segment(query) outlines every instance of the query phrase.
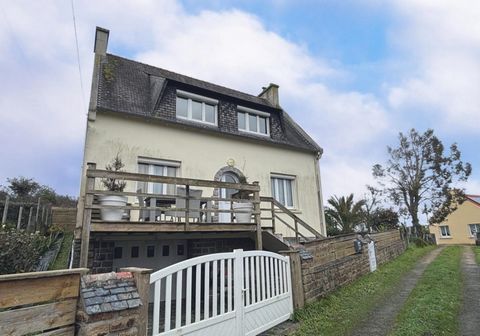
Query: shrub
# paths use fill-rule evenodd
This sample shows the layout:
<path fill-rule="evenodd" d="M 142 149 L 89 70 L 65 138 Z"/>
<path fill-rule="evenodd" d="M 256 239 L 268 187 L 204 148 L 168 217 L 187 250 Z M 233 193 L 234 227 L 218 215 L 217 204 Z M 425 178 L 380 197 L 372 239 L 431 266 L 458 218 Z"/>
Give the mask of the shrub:
<path fill-rule="evenodd" d="M 33 271 L 43 253 L 48 249 L 49 241 L 50 239 L 38 233 L 30 234 L 23 231 L 17 231 L 4 228 L 0 231 L 0 274 L 20 273 Z"/>
<path fill-rule="evenodd" d="M 412 237 L 410 241 L 417 247 L 425 247 L 429 245 L 431 245 L 432 244 L 423 239 L 418 237 Z"/>

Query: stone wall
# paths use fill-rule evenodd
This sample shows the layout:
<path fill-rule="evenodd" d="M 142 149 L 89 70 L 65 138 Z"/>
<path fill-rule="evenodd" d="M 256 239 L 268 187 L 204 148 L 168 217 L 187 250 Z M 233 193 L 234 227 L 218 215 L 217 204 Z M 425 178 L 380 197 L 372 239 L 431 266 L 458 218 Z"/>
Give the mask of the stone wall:
<path fill-rule="evenodd" d="M 196 239 L 188 240 L 188 257 L 191 258 L 214 253 L 231 252 L 235 249 L 251 250 L 255 250 L 255 244 L 253 240 L 248 238 L 220 238 L 218 239 Z"/>
<path fill-rule="evenodd" d="M 76 315 L 77 335 L 82 336 L 98 335 L 107 336 L 132 336 L 145 334 L 146 330 L 146 323 L 148 307 L 148 291 L 139 289 L 144 288 L 149 289 L 149 274 L 151 270 L 139 269 L 131 269 L 137 272 L 131 272 L 107 273 L 87 275 L 82 276 L 80 287 L 80 295 Z"/>
<path fill-rule="evenodd" d="M 93 240 L 91 239 L 89 244 L 88 261 L 87 267 L 90 268 L 92 273 L 104 273 L 111 272 L 113 267 L 113 256 L 115 244 L 113 241 L 109 241 Z"/>
<path fill-rule="evenodd" d="M 339 236 L 311 242 L 305 244 L 305 249 L 311 256 L 310 258 L 303 256 L 301 263 L 301 271 L 303 282 L 303 290 L 305 302 L 310 302 L 326 295 L 332 291 L 370 272 L 368 253 L 368 249 L 366 244 L 362 245 L 362 253 L 355 253 L 354 242 L 357 238 L 356 234 L 349 235 Z M 404 252 L 405 245 L 398 230 L 381 233 L 372 234 L 371 237 L 375 243 L 377 262 L 379 265 L 393 259 Z"/>

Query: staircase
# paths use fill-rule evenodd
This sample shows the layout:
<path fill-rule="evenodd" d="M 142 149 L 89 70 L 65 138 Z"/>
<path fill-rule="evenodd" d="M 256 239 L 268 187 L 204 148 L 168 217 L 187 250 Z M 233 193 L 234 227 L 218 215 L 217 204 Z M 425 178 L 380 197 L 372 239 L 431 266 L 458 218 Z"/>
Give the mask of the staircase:
<path fill-rule="evenodd" d="M 302 243 L 313 240 L 326 238 L 278 201 L 271 197 L 260 197 L 262 217 L 262 237 L 264 249 L 276 252 L 283 250 L 302 248 Z M 282 231 L 282 226 L 292 232 L 292 236 L 285 237 L 279 232 Z M 268 212 L 268 216 L 264 217 L 262 216 Z"/>

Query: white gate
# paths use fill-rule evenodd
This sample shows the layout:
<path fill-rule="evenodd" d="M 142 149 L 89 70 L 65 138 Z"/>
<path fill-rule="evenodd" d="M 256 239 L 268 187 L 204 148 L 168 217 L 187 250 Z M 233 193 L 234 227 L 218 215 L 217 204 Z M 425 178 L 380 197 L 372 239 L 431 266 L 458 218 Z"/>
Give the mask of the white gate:
<path fill-rule="evenodd" d="M 230 253 L 211 254 L 187 260 L 168 267 L 152 274 L 150 280 L 154 288 L 153 335 L 204 335 L 213 336 L 220 335 L 251 336 L 256 335 L 288 319 L 293 312 L 293 307 L 289 258 L 271 252 L 234 250 Z"/>

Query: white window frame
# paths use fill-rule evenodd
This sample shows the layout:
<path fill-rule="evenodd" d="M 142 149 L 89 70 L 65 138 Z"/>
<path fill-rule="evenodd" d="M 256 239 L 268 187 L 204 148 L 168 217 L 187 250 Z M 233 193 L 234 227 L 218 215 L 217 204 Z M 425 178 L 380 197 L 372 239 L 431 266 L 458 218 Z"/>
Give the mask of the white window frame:
<path fill-rule="evenodd" d="M 451 233 L 448 225 L 441 225 L 439 226 L 440 234 L 441 238 L 451 238 Z M 442 229 L 443 228 L 445 227 L 446 229 L 447 232 L 448 230 L 448 235 L 444 235 Z"/>
<path fill-rule="evenodd" d="M 218 100 L 181 90 L 176 90 L 177 97 L 184 98 L 182 99 L 187 99 L 187 117 L 182 116 L 178 115 L 176 109 L 176 117 L 180 119 L 196 122 L 209 125 L 218 126 Z M 192 101 L 198 102 L 202 104 L 202 120 L 192 119 Z M 205 120 L 205 104 L 213 105 L 214 109 L 214 123 Z"/>
<path fill-rule="evenodd" d="M 472 226 L 476 226 L 475 227 L 480 229 L 480 223 L 471 223 L 473 224 L 468 224 L 468 226 L 471 238 L 472 237 L 476 237 L 476 236 L 472 231 Z M 480 232 L 480 230 L 476 231 L 474 232 Z"/>
<path fill-rule="evenodd" d="M 273 183 L 275 180 L 275 187 L 270 189 L 275 193 L 271 196 L 279 202 L 276 194 L 278 193 L 279 189 L 278 185 L 279 181 L 279 179 L 286 181 L 286 180 L 290 180 L 291 181 L 290 186 L 291 184 L 292 202 L 292 206 L 284 204 L 285 207 L 289 209 L 295 210 L 297 209 L 296 194 L 296 176 L 292 175 L 287 175 L 271 173 L 270 176 L 270 183 Z M 287 194 L 286 182 L 282 182 L 284 183 L 284 197 L 285 201 L 288 199 Z"/>
<path fill-rule="evenodd" d="M 168 168 L 176 168 L 176 177 L 179 176 L 180 168 L 181 164 L 179 161 L 175 161 L 155 159 L 142 157 L 139 157 L 137 161 L 137 172 L 140 173 L 138 164 L 143 164 L 148 165 L 148 175 L 157 175 L 154 170 L 155 166 L 159 166 L 163 167 L 162 176 L 168 176 Z M 150 182 L 145 182 L 146 184 L 147 193 L 154 193 L 154 183 Z M 162 189 L 160 194 L 167 194 L 167 189 L 168 185 L 162 182 Z M 138 181 L 137 184 L 137 191 L 138 189 Z"/>
<path fill-rule="evenodd" d="M 270 135 L 270 114 L 265 112 L 238 105 L 237 108 L 237 127 L 239 131 L 269 137 Z M 238 112 L 245 113 L 246 117 L 245 124 L 245 129 L 240 129 L 238 125 Z M 257 131 L 251 131 L 249 128 L 249 116 L 256 116 L 257 126 Z M 260 126 L 260 118 L 258 117 L 262 117 L 266 119 L 266 133 L 259 132 Z"/>

